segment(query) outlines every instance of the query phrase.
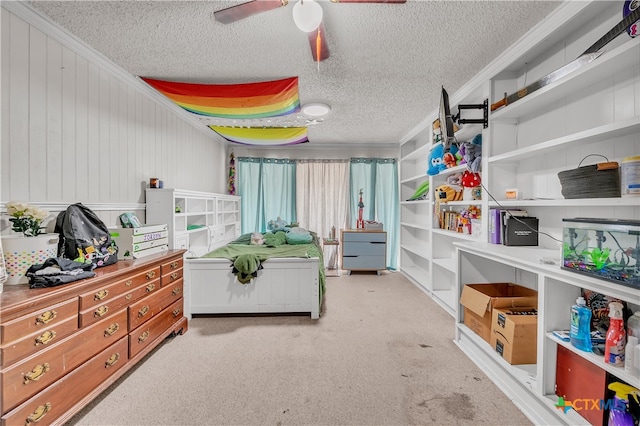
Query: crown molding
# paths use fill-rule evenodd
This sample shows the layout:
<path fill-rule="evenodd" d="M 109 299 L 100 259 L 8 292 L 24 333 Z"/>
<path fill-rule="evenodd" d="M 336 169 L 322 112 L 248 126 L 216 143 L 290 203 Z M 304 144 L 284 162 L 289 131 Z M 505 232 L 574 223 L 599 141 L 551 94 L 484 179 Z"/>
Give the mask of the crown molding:
<path fill-rule="evenodd" d="M 18 17 L 83 57 L 92 62 L 122 81 L 131 85 L 158 103 L 162 105 L 213 140 L 226 146 L 228 142 L 213 132 L 194 116 L 181 108 L 153 89 L 138 77 L 131 74 L 76 36 L 54 22 L 48 17 L 24 1 L 1 1 L 1 7 Z"/>

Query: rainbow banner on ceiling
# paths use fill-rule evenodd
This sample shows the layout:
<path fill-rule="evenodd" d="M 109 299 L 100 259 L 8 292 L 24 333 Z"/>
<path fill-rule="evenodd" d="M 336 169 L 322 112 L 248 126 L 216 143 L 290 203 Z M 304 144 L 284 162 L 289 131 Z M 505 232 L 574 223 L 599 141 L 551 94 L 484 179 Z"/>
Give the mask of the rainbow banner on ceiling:
<path fill-rule="evenodd" d="M 251 119 L 280 116 L 294 113 L 300 111 L 300 104 L 298 90 L 298 77 L 293 77 L 280 80 L 253 83 L 224 85 L 216 84 L 198 84 L 164 81 L 141 77 L 141 79 L 185 110 L 195 114 L 206 116 L 234 119 Z"/>
<path fill-rule="evenodd" d="M 280 127 L 250 128 L 246 128 L 219 126 L 210 125 L 209 127 L 225 139 L 231 142 L 245 145 L 270 146 L 292 145 L 304 143 L 308 142 L 307 131 L 307 127 L 290 127 L 286 128 Z"/>

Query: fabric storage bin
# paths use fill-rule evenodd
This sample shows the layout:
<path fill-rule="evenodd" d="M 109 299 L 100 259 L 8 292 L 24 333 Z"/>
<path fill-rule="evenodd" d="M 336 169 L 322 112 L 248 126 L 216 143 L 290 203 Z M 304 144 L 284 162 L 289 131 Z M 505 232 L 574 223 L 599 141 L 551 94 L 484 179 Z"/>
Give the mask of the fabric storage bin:
<path fill-rule="evenodd" d="M 594 198 L 614 198 L 621 197 L 620 172 L 619 164 L 616 162 L 607 162 L 584 166 L 581 166 L 583 159 L 576 169 L 567 170 L 557 173 L 562 187 L 561 192 L 565 199 Z"/>

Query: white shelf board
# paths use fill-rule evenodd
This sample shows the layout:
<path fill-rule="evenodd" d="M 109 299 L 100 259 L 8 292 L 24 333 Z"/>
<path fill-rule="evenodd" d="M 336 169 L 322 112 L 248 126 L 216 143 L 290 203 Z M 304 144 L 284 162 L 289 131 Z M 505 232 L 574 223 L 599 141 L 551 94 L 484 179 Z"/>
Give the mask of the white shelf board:
<path fill-rule="evenodd" d="M 405 179 L 401 180 L 400 182 L 401 184 L 413 182 L 415 181 L 428 179 L 429 177 L 426 173 L 416 175 L 412 177 Z"/>
<path fill-rule="evenodd" d="M 470 241 L 479 241 L 479 237 L 470 235 L 442 229 L 433 229 L 432 232 L 436 234 L 442 235 L 453 238 Z"/>
<path fill-rule="evenodd" d="M 628 206 L 635 207 L 640 204 L 640 197 L 621 197 L 619 198 L 593 198 L 571 199 L 550 199 L 516 200 L 507 200 L 491 201 L 488 203 L 490 207 L 498 207 L 502 206 L 507 207 L 525 207 L 529 206 L 534 207 L 579 207 L 583 206 L 596 207 L 605 207 Z"/>
<path fill-rule="evenodd" d="M 605 51 L 602 55 L 583 67 L 552 83 L 496 111 L 491 114 L 491 121 L 495 123 L 503 121 L 510 122 L 515 119 L 535 114 L 542 111 L 550 105 L 568 96 L 572 96 L 590 85 L 600 81 L 627 69 L 637 66 L 639 61 L 640 38 L 635 37 L 622 45 L 610 51 Z"/>
<path fill-rule="evenodd" d="M 561 269 L 561 249 L 554 250 L 535 247 L 517 247 L 481 242 L 454 242 L 454 245 L 465 251 L 490 260 L 510 265 L 520 269 L 543 274 L 547 277 L 570 285 L 595 291 L 636 304 L 640 306 L 640 290 L 631 287 L 580 274 L 567 270 Z M 540 263 L 541 258 L 547 259 L 551 258 L 556 260 L 556 264 Z"/>
<path fill-rule="evenodd" d="M 607 363 L 605 363 L 603 357 L 595 354 L 596 353 L 582 351 L 576 348 L 569 342 L 564 341 L 558 338 L 551 333 L 546 333 L 546 337 L 559 345 L 564 347 L 593 364 L 597 367 L 606 371 L 635 387 L 640 389 L 640 378 L 632 375 L 625 370 L 624 367 L 617 367 Z"/>
<path fill-rule="evenodd" d="M 530 146 L 494 156 L 488 157 L 488 163 L 492 164 L 499 163 L 514 162 L 525 159 L 530 160 L 530 156 L 541 155 L 548 155 L 555 151 L 569 148 L 573 148 L 579 145 L 602 141 L 604 139 L 612 139 L 640 132 L 640 117 L 634 117 L 627 120 L 607 124 L 543 142 Z"/>
<path fill-rule="evenodd" d="M 455 294 L 455 290 L 451 289 L 447 290 L 434 290 L 430 293 L 433 300 L 452 316 L 455 317 L 455 310 L 454 306 L 456 302 Z"/>
<path fill-rule="evenodd" d="M 400 270 L 404 275 L 408 279 L 417 287 L 431 298 L 431 294 L 429 288 L 428 273 L 414 266 L 406 267 L 402 266 Z"/>
<path fill-rule="evenodd" d="M 444 269 L 453 273 L 457 273 L 457 267 L 456 260 L 452 258 L 441 258 L 439 259 L 432 259 L 432 263 Z"/>
<path fill-rule="evenodd" d="M 431 145 L 430 144 L 426 144 L 417 148 L 413 151 L 400 159 L 400 161 L 404 162 L 405 161 L 412 161 L 420 158 L 421 156 L 428 157 L 428 154 L 431 149 Z"/>
<path fill-rule="evenodd" d="M 401 205 L 422 204 L 430 204 L 432 200 L 428 199 L 424 199 L 426 200 L 421 200 L 405 201 L 401 201 Z"/>
<path fill-rule="evenodd" d="M 462 323 L 456 324 L 458 337 L 454 342 L 503 392 L 534 424 L 556 425 L 561 424 L 581 424 L 580 421 L 576 421 L 573 416 L 566 416 L 554 407 L 549 399 L 538 393 L 536 374 L 537 366 L 533 364 L 527 365 L 511 365 L 491 349 L 489 344 Z"/>
<path fill-rule="evenodd" d="M 408 251 L 420 257 L 427 259 L 429 258 L 428 249 L 428 247 L 422 247 L 414 245 L 401 244 L 401 249 Z"/>
<path fill-rule="evenodd" d="M 400 222 L 401 226 L 407 227 L 424 230 L 430 230 L 430 226 L 426 225 L 414 224 L 415 223 Z"/>

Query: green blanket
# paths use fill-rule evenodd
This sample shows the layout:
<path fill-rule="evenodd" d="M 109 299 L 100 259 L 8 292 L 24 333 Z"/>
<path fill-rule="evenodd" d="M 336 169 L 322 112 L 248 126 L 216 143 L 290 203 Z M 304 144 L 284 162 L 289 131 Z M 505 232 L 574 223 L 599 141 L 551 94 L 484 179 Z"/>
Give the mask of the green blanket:
<path fill-rule="evenodd" d="M 232 243 L 201 256 L 205 258 L 225 258 L 234 262 L 234 269 L 238 270 L 240 274 L 235 274 L 245 283 L 249 281 L 251 276 L 256 276 L 260 263 L 264 262 L 271 258 L 295 257 L 308 258 L 319 257 L 320 306 L 322 304 L 326 280 L 323 256 L 323 252 L 316 234 L 312 233 L 313 239 L 311 244 L 299 244 L 291 245 L 286 243 L 273 247 L 269 247 L 265 245 L 252 245 L 244 242 L 245 239 L 237 240 Z M 257 265 L 254 259 L 260 260 Z M 253 269 L 255 270 L 245 270 L 245 268 Z M 256 281 L 259 283 L 259 276 Z M 239 240 L 243 242 L 238 244 Z"/>

